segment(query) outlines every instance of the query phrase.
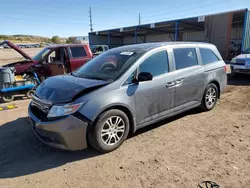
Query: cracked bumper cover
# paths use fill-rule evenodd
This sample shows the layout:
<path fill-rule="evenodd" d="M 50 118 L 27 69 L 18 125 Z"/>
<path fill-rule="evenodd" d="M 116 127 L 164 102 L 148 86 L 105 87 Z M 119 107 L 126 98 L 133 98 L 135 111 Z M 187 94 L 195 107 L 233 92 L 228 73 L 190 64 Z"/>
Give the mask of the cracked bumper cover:
<path fill-rule="evenodd" d="M 74 151 L 79 150 L 83 150 L 81 149 L 87 148 L 87 131 L 88 123 L 81 120 L 72 115 L 69 115 L 53 121 L 47 121 L 45 122 L 38 119 L 32 112 L 29 107 L 28 111 L 29 115 L 30 125 L 37 137 L 44 143 L 52 147 L 62 149 Z"/>

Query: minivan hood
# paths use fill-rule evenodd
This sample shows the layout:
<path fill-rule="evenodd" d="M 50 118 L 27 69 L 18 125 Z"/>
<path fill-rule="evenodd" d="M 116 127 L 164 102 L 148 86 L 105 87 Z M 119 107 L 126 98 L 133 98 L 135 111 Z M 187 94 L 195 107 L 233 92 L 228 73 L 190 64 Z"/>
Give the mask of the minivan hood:
<path fill-rule="evenodd" d="M 54 104 L 66 103 L 71 102 L 75 99 L 77 95 L 83 95 L 90 91 L 94 90 L 108 84 L 110 82 L 105 81 L 89 79 L 87 79 L 76 77 L 69 75 L 59 75 L 61 76 L 57 76 L 51 77 L 45 80 L 37 89 L 35 93 L 35 95 L 41 99 L 48 101 L 50 101 Z"/>
<path fill-rule="evenodd" d="M 25 59 L 29 59 L 32 60 L 32 58 L 17 46 L 10 42 L 10 41 L 4 40 L 6 41 L 0 42 L 0 46 L 6 44 L 13 49 L 23 56 Z"/>

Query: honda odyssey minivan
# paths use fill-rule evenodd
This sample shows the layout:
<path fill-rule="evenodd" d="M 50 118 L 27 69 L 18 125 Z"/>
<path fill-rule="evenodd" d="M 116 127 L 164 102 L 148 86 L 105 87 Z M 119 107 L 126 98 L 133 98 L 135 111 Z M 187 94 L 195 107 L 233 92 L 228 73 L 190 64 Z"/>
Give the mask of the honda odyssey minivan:
<path fill-rule="evenodd" d="M 80 150 L 90 146 L 102 152 L 109 152 L 119 147 L 124 141 L 128 135 L 143 127 L 163 119 L 180 113 L 196 107 L 201 107 L 204 111 L 208 111 L 214 108 L 216 103 L 225 87 L 227 79 L 226 74 L 226 66 L 220 54 L 214 45 L 205 43 L 171 42 L 164 43 L 150 43 L 126 46 L 115 48 L 103 53 L 90 61 L 79 69 L 67 75 L 56 76 L 46 79 L 37 89 L 29 106 L 29 110 L 30 124 L 36 135 L 45 143 L 53 147 L 70 150 Z"/>

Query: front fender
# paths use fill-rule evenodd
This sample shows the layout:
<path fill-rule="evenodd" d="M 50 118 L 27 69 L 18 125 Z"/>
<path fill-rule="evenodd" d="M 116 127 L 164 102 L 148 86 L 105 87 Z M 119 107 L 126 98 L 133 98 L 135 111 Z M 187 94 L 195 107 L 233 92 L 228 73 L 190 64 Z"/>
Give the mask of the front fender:
<path fill-rule="evenodd" d="M 85 117 L 94 122 L 99 115 L 104 111 L 111 108 L 121 107 L 125 108 L 130 112 L 134 119 L 136 116 L 135 99 L 133 95 L 131 96 L 130 97 L 127 93 L 127 89 L 125 88 L 121 88 L 123 89 L 119 89 L 103 94 L 105 92 L 99 92 L 94 95 L 91 95 L 91 99 L 89 98 L 88 102 L 78 111 L 83 114 Z M 84 99 L 79 98 L 79 101 L 84 101 Z"/>

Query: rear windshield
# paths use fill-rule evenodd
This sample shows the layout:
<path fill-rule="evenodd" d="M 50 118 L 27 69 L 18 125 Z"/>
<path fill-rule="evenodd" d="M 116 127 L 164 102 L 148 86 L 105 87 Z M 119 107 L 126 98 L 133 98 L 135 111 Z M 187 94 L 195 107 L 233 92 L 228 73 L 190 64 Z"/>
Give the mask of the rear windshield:
<path fill-rule="evenodd" d="M 96 57 L 84 65 L 79 69 L 71 74 L 73 75 L 73 76 L 92 79 L 96 79 L 109 81 L 113 81 L 117 79 L 119 77 L 137 60 L 141 55 L 142 54 L 137 52 L 123 51 L 116 50 L 112 50 L 104 53 Z"/>

